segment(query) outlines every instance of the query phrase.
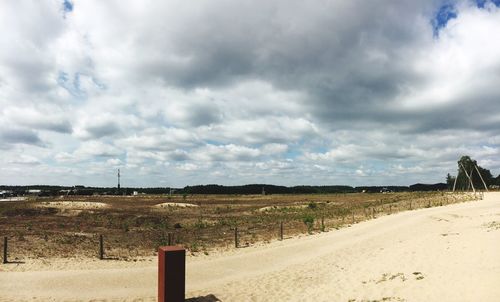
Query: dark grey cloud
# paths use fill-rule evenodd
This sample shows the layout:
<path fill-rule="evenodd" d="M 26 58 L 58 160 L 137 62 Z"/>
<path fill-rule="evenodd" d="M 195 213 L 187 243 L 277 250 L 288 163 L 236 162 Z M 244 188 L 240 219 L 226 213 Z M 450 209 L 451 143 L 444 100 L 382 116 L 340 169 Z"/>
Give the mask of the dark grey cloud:
<path fill-rule="evenodd" d="M 431 21 L 434 10 L 438 8 L 438 1 L 404 1 L 396 3 L 389 1 L 365 2 L 311 1 L 270 1 L 257 6 L 251 1 L 238 2 L 220 1 L 201 6 L 192 16 L 189 11 L 163 40 L 153 33 L 150 39 L 141 37 L 141 42 L 154 43 L 157 50 L 166 49 L 170 52 L 166 59 L 146 62 L 136 61 L 139 74 L 162 78 L 166 84 L 190 89 L 198 87 L 219 87 L 253 79 L 265 80 L 282 89 L 299 89 L 307 94 L 307 110 L 319 118 L 323 123 L 336 127 L 344 121 L 362 120 L 383 123 L 401 123 L 409 120 L 395 112 L 391 102 L 408 86 L 417 87 L 421 76 L 414 73 L 408 63 L 422 44 L 431 44 L 433 37 Z M 416 114 L 414 119 L 417 124 L 421 117 Z M 202 124 L 205 117 L 195 117 Z"/>
<path fill-rule="evenodd" d="M 0 140 L 4 145 L 23 144 L 36 146 L 40 147 L 44 147 L 45 145 L 36 132 L 28 129 L 10 128 L 5 128 L 0 130 Z"/>
<path fill-rule="evenodd" d="M 113 135 L 120 132 L 121 130 L 120 128 L 115 122 L 111 121 L 107 121 L 105 122 L 99 122 L 95 124 L 91 122 L 89 122 L 89 124 L 85 129 L 89 136 L 89 138 L 96 139 L 108 136 Z"/>
<path fill-rule="evenodd" d="M 12 123 L 38 130 L 45 130 L 52 131 L 65 134 L 69 134 L 73 132 L 72 126 L 68 120 L 62 119 L 58 116 L 47 116 L 43 117 L 39 116 L 29 117 L 22 113 L 15 116 L 10 116 L 9 119 Z"/>

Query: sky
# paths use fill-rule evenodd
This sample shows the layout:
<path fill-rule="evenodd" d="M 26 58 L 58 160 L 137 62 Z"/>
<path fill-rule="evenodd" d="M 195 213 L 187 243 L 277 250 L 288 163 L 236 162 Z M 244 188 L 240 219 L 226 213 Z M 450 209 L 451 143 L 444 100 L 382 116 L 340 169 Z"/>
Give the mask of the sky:
<path fill-rule="evenodd" d="M 402 185 L 443 182 L 447 173 L 456 174 L 456 163 L 461 155 L 470 155 L 496 176 L 500 171 L 500 1 L 472 0 L 373 1 L 351 0 L 256 0 L 142 1 L 42 0 L 42 1 L 0 1 L 0 184 L 18 185 L 41 184 L 103 186 L 115 186 L 117 169 L 121 170 L 123 186 L 164 187 L 203 184 L 236 185 L 254 183 L 285 185 Z"/>

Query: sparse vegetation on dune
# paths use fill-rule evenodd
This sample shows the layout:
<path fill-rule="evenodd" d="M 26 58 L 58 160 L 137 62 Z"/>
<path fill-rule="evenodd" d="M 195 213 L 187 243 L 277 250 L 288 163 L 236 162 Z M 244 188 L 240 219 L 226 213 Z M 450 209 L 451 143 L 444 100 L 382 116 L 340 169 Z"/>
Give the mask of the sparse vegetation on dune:
<path fill-rule="evenodd" d="M 278 239 L 282 221 L 285 237 L 334 229 L 375 217 L 412 209 L 437 206 L 470 200 L 474 198 L 471 194 L 452 194 L 440 192 L 413 193 L 367 194 L 363 193 L 311 195 L 183 195 L 163 196 L 157 195 L 133 197 L 72 197 L 6 202 L 0 202 L 0 235 L 9 237 L 9 255 L 20 258 L 67 257 L 81 256 L 96 257 L 98 250 L 98 236 L 103 233 L 105 240 L 105 249 L 107 257 L 130 258 L 154 254 L 158 246 L 169 244 L 181 244 L 194 253 L 202 252 L 207 253 L 213 248 L 233 247 L 236 226 L 240 246 L 247 246 L 255 243 Z M 171 206 L 160 207 L 156 205 L 166 203 Z"/>

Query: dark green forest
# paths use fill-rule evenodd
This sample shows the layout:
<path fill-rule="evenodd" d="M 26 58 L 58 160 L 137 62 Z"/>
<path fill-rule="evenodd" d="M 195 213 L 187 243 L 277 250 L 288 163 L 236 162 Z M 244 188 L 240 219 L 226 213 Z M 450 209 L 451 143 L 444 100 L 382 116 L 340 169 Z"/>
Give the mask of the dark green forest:
<path fill-rule="evenodd" d="M 364 192 L 368 193 L 391 192 L 428 191 L 446 190 L 448 185 L 442 182 L 437 184 L 416 184 L 409 186 L 361 186 L 355 187 L 343 185 L 321 186 L 294 186 L 290 187 L 265 184 L 252 184 L 236 186 L 226 186 L 213 184 L 189 186 L 182 188 L 159 187 L 153 188 L 129 187 L 123 187 L 119 189 L 111 187 L 60 186 L 39 185 L 21 186 L 10 186 L 4 185 L 0 186 L 0 190 L 9 191 L 11 196 L 19 196 L 28 194 L 30 190 L 40 190 L 39 196 L 80 195 L 130 195 L 134 192 L 149 194 L 180 194 L 184 195 L 199 194 L 321 194 L 344 193 L 353 193 Z"/>

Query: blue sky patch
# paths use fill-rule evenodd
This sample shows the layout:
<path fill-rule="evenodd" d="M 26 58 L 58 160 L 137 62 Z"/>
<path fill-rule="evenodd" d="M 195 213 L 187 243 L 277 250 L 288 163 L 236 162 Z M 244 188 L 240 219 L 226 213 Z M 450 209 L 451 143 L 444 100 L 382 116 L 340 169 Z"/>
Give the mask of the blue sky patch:
<path fill-rule="evenodd" d="M 72 2 L 68 0 L 64 0 L 63 3 L 63 8 L 65 12 L 65 13 L 73 11 L 73 4 Z"/>
<path fill-rule="evenodd" d="M 86 92 L 81 89 L 80 84 L 80 78 L 81 74 L 77 72 L 71 77 L 68 73 L 61 71 L 60 70 L 57 81 L 59 85 L 60 86 L 64 88 L 75 97 L 80 99 L 86 97 Z"/>
<path fill-rule="evenodd" d="M 484 8 L 486 4 L 487 3 L 489 2 L 494 4 L 495 6 L 499 7 L 500 5 L 500 0 L 475 0 L 476 3 L 479 8 Z"/>
<path fill-rule="evenodd" d="M 439 30 L 442 28 L 446 27 L 448 21 L 452 19 L 457 18 L 457 12 L 455 6 L 450 2 L 445 2 L 438 10 L 435 15 L 433 20 L 432 21 L 434 36 L 438 36 L 439 34 Z"/>

